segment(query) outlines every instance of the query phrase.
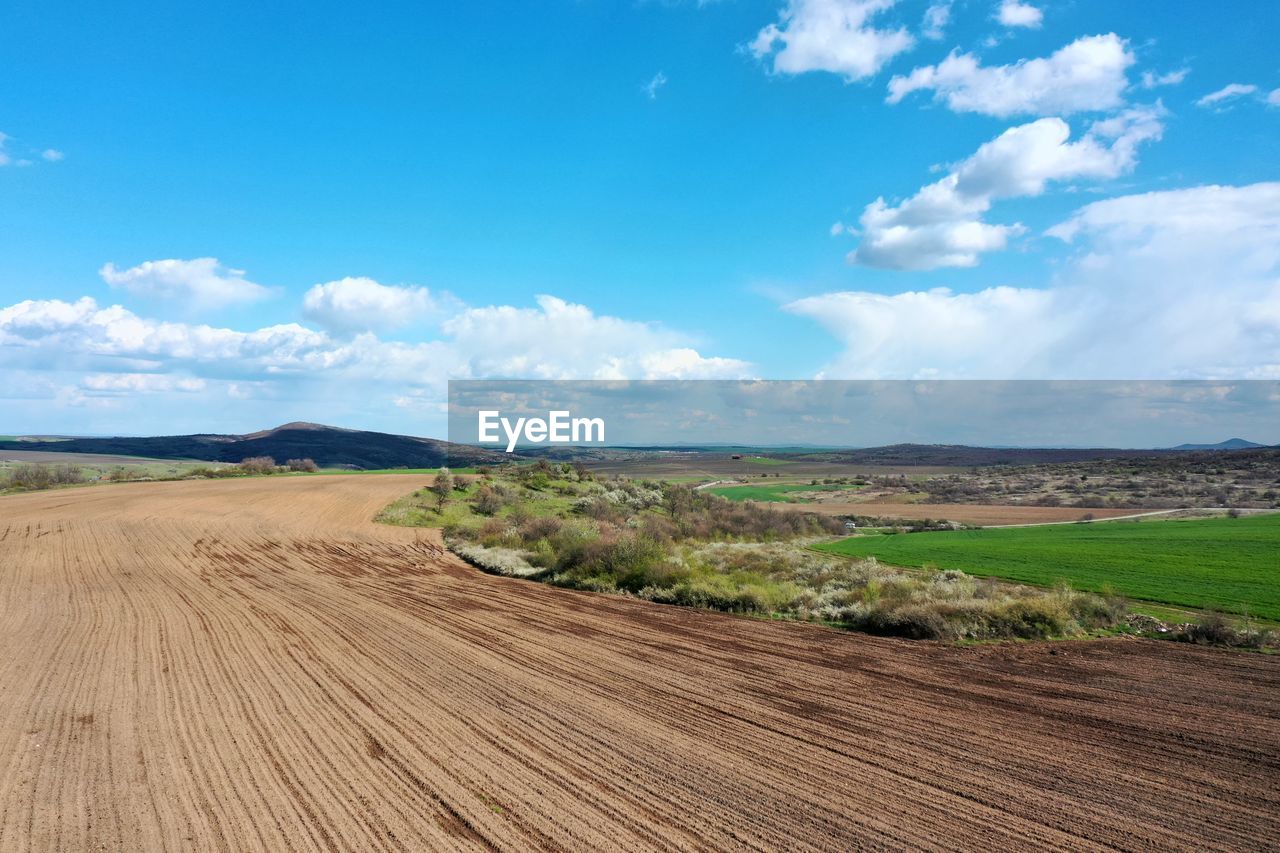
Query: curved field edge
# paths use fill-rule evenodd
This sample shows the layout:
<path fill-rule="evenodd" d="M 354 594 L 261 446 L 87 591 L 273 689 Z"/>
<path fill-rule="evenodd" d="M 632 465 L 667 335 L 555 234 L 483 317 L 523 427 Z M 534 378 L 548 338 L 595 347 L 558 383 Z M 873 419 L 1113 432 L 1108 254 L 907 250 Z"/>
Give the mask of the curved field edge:
<path fill-rule="evenodd" d="M 1218 609 L 1280 621 L 1280 513 L 1232 518 L 1165 521 L 1117 522 L 1039 527 L 932 532 L 885 536 L 853 537 L 813 546 L 819 551 L 851 557 L 874 557 L 888 564 L 914 568 L 929 565 L 973 574 L 1047 586 L 1064 581 L 1081 590 L 1117 593 L 1130 598 L 1200 609 Z"/>

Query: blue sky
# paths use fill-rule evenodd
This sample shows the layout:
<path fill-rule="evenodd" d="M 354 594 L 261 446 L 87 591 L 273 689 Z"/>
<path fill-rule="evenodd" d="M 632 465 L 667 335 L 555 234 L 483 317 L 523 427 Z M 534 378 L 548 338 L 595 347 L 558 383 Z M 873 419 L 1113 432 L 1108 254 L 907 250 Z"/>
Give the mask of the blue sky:
<path fill-rule="evenodd" d="M 141 433 L 250 430 L 296 418 L 421 434 L 441 432 L 444 381 L 461 377 L 1274 378 L 1280 375 L 1280 60 L 1273 46 L 1280 6 L 1257 0 L 1222 9 L 1202 2 L 1112 3 L 1089 0 L 808 0 L 606 3 L 581 1 L 531 4 L 218 6 L 6 3 L 0 30 L 0 432 Z"/>

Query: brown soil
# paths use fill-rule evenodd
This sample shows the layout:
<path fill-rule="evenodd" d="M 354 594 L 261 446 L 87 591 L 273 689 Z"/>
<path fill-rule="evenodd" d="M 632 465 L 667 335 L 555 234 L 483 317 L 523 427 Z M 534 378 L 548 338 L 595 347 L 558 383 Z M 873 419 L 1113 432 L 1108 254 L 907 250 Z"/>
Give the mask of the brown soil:
<path fill-rule="evenodd" d="M 1260 848 L 1280 840 L 1280 658 L 1129 639 L 966 648 L 880 639 L 794 624 L 765 623 L 480 575 L 444 553 L 431 532 L 375 526 L 368 520 L 383 504 L 421 484 L 420 477 L 387 475 L 133 484 L 0 498 L 0 850 L 768 849 Z"/>

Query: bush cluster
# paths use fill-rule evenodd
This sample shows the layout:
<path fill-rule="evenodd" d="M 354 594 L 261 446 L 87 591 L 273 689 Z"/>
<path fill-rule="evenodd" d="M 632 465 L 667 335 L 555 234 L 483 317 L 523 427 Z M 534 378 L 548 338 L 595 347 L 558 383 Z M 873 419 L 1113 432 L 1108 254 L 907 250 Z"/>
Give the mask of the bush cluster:
<path fill-rule="evenodd" d="M 1273 648 L 1280 644 L 1280 640 L 1273 631 L 1254 627 L 1247 618 L 1237 623 L 1222 613 L 1210 612 L 1199 623 L 1187 623 L 1177 626 L 1171 637 L 1176 640 L 1203 645 L 1209 645 L 1253 649 Z"/>
<path fill-rule="evenodd" d="M 85 478 L 81 467 L 69 464 L 53 464 L 31 463 L 16 465 L 0 474 L 0 489 L 25 490 L 35 490 L 51 488 L 56 486 L 76 484 L 84 482 Z"/>

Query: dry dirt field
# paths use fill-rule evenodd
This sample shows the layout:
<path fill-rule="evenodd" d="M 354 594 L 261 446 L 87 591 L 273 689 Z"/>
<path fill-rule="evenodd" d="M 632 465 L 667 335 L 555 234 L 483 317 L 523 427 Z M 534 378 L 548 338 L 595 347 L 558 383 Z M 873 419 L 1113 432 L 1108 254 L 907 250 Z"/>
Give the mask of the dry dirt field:
<path fill-rule="evenodd" d="M 801 625 L 761 622 L 569 591 L 475 573 L 447 555 L 429 532 L 379 527 L 367 521 L 383 504 L 421 484 L 420 477 L 388 475 L 129 484 L 0 497 L 0 851 L 91 850 L 760 849 L 1261 848 L 1280 840 L 1280 658 L 1134 640 L 960 648 L 866 637 Z"/>

